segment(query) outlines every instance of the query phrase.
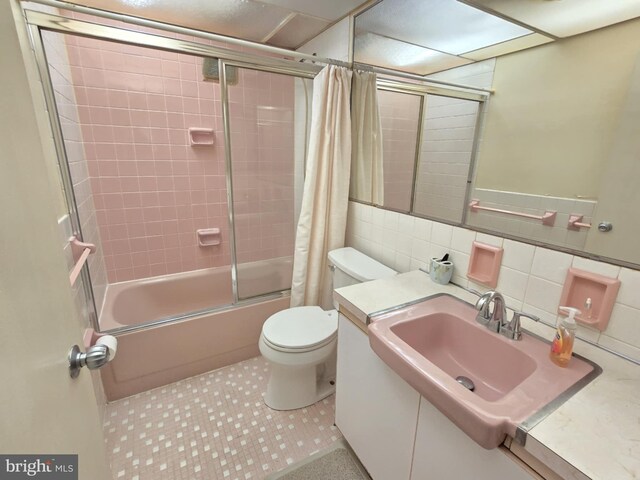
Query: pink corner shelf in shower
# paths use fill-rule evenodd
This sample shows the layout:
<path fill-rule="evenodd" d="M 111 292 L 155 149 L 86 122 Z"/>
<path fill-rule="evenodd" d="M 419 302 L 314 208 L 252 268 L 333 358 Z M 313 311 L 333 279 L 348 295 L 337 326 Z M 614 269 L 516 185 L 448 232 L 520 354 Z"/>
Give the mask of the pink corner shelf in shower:
<path fill-rule="evenodd" d="M 193 146 L 210 146 L 214 144 L 214 130 L 210 128 L 201 128 L 191 127 L 188 129 L 189 133 L 190 144 Z"/>
<path fill-rule="evenodd" d="M 503 248 L 485 244 L 474 241 L 472 247 L 471 256 L 467 273 L 467 277 L 475 281 L 494 289 L 497 285 L 503 252 Z"/>
<path fill-rule="evenodd" d="M 621 282 L 617 279 L 574 268 L 569 268 L 561 296 L 560 305 L 576 308 L 583 313 L 575 317 L 578 322 L 602 331 L 606 329 L 614 306 Z M 585 305 L 588 298 L 591 298 L 591 312 L 585 311 Z M 566 312 L 559 311 L 563 316 Z"/>

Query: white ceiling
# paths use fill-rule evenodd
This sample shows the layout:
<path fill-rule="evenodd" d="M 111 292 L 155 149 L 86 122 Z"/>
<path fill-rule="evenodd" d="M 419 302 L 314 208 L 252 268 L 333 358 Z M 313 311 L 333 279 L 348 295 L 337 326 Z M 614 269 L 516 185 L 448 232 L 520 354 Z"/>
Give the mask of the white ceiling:
<path fill-rule="evenodd" d="M 380 65 L 380 60 L 384 58 L 384 67 L 407 71 L 423 75 L 459 66 L 473 62 L 473 60 L 451 55 L 427 48 L 402 42 L 398 40 L 366 32 L 358 32 L 355 38 L 355 48 L 358 62 L 376 65 Z"/>
<path fill-rule="evenodd" d="M 345 16 L 350 12 L 366 2 L 362 0 L 257 0 L 263 3 L 271 4 L 308 15 L 323 18 L 333 22 Z"/>
<path fill-rule="evenodd" d="M 282 47 L 295 49 L 317 35 L 329 26 L 362 4 L 365 0 L 71 0 L 71 2 L 87 6 L 146 18 L 168 23 Z"/>
<path fill-rule="evenodd" d="M 591 31 L 640 16 L 640 0 L 383 0 L 356 16 L 355 29 L 356 34 L 354 55 L 356 61 L 421 74 L 430 73 L 454 66 L 456 62 L 477 61 L 540 45 L 561 38 Z M 441 54 L 435 55 L 434 50 Z"/>
<path fill-rule="evenodd" d="M 640 16 L 640 0 L 461 0 L 466 3 L 507 16 L 525 24 L 557 37 L 566 37 L 608 26 Z"/>
<path fill-rule="evenodd" d="M 549 42 L 548 38 L 534 33 L 526 27 L 560 38 L 592 30 L 640 16 L 640 0 L 381 0 L 356 17 L 356 60 L 422 74 L 493 56 Z M 74 3 L 286 48 L 296 49 L 354 10 L 370 2 L 363 0 L 68 0 Z"/>

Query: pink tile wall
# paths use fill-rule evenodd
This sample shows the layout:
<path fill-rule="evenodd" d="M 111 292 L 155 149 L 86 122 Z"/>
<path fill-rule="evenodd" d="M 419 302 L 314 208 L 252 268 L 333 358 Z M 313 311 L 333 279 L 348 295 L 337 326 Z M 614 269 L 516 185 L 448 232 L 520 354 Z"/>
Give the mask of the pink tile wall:
<path fill-rule="evenodd" d="M 59 35 L 66 41 L 86 158 L 85 169 L 91 178 L 85 185 L 93 194 L 97 222 L 103 241 L 104 260 L 109 283 L 221 265 L 230 264 L 224 157 L 224 139 L 219 84 L 201 81 L 201 58 L 77 37 Z M 244 262 L 291 255 L 295 236 L 293 177 L 293 114 L 294 90 L 292 77 L 246 70 L 241 73 L 238 85 L 231 88 L 231 94 L 238 260 Z M 129 25 L 79 14 L 68 14 L 74 18 L 229 48 L 226 44 Z M 215 142 L 214 147 L 190 147 L 187 136 L 188 127 L 214 128 Z M 218 227 L 223 234 L 220 247 L 197 247 L 196 229 Z"/>
<path fill-rule="evenodd" d="M 89 257 L 88 262 L 92 280 L 96 307 L 99 311 L 102 306 L 106 290 L 107 278 L 103 249 L 95 211 L 94 200 L 90 182 L 82 139 L 82 135 L 77 103 L 73 84 L 68 55 L 63 37 L 51 32 L 43 32 L 43 41 L 50 69 L 50 74 L 55 95 L 56 104 L 62 129 L 67 157 L 74 187 L 74 190 L 84 241 L 97 245 L 97 251 Z M 78 282 L 75 287 L 77 299 L 85 299 L 80 290 L 82 285 Z M 86 310 L 86 306 L 82 306 L 81 310 Z"/>
<path fill-rule="evenodd" d="M 222 124 L 218 84 L 201 81 L 199 58 L 86 38 L 67 36 L 66 40 L 74 83 L 97 218 L 102 238 L 109 283 L 229 264 L 229 252 Z M 216 141 L 212 147 L 191 147 L 188 140 L 188 127 L 214 128 Z M 218 227 L 222 233 L 222 245 L 204 248 L 197 245 L 196 229 Z"/>
<path fill-rule="evenodd" d="M 413 178 L 420 107 L 420 96 L 379 90 L 378 97 L 383 136 L 384 188 L 384 207 L 405 211 L 409 211 L 411 200 L 411 186 Z"/>
<path fill-rule="evenodd" d="M 230 87 L 231 143 L 233 164 L 234 210 L 237 236 L 236 240 L 238 263 L 277 257 L 289 256 L 293 254 L 295 234 L 294 209 L 294 77 L 245 69 L 238 85 Z"/>

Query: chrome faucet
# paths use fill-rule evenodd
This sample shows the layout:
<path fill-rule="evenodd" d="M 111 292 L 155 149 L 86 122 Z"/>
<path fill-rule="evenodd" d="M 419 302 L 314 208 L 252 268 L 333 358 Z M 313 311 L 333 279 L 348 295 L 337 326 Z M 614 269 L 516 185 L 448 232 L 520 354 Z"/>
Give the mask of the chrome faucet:
<path fill-rule="evenodd" d="M 476 321 L 485 326 L 490 330 L 499 334 L 505 322 L 505 320 L 507 315 L 505 302 L 503 296 L 499 293 L 495 291 L 490 291 L 480 296 L 480 297 L 476 303 L 475 307 L 479 312 L 476 317 Z M 492 312 L 490 307 L 492 302 L 494 304 Z"/>
<path fill-rule="evenodd" d="M 505 302 L 503 296 L 499 293 L 495 291 L 490 291 L 480 296 L 475 306 L 479 313 L 476 315 L 476 320 L 493 332 L 499 333 L 512 340 L 521 340 L 522 336 L 520 317 L 526 317 L 539 322 L 539 317 L 519 311 L 514 311 L 511 321 L 507 322 L 506 319 L 507 315 Z M 493 302 L 493 311 L 490 307 Z"/>

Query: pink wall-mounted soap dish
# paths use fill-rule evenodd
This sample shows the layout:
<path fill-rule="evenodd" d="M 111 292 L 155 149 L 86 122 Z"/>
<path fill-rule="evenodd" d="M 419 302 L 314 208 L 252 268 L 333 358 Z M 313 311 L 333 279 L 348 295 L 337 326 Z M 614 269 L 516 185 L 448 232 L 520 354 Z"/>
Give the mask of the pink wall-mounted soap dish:
<path fill-rule="evenodd" d="M 200 229 L 196 230 L 198 241 L 199 246 L 203 247 L 216 246 L 221 244 L 221 233 L 219 228 L 210 228 L 206 229 Z"/>
<path fill-rule="evenodd" d="M 188 130 L 189 134 L 190 144 L 193 146 L 210 146 L 214 144 L 214 130 L 210 128 L 202 128 L 190 127 Z"/>
<path fill-rule="evenodd" d="M 503 252 L 503 248 L 485 244 L 474 241 L 472 247 L 471 256 L 467 273 L 467 277 L 479 283 L 494 289 L 497 285 Z"/>
<path fill-rule="evenodd" d="M 569 268 L 561 296 L 560 305 L 576 308 L 583 313 L 575 316 L 576 320 L 580 323 L 602 331 L 606 329 L 614 306 L 621 282 L 617 279 L 573 268 Z M 591 308 L 586 310 L 587 299 L 591 299 Z M 558 311 L 565 316 L 566 312 Z"/>

